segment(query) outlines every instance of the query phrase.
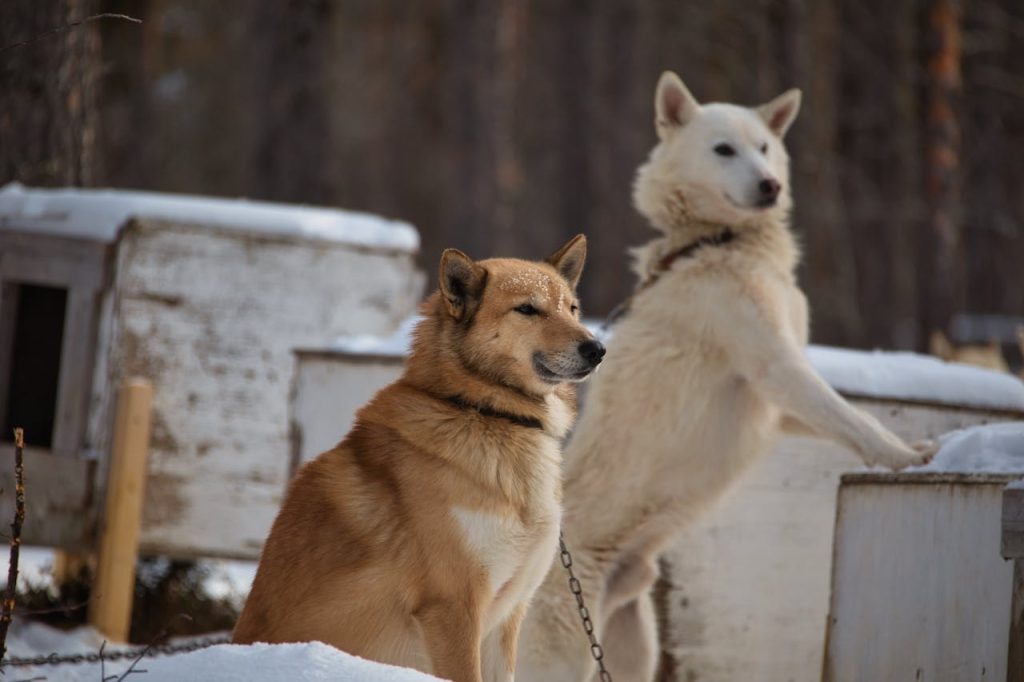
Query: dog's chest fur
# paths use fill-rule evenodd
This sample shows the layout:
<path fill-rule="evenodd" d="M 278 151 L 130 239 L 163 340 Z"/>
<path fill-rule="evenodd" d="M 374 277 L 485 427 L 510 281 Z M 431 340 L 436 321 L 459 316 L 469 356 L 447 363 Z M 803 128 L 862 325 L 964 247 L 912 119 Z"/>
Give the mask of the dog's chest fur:
<path fill-rule="evenodd" d="M 533 437 L 537 447 L 530 455 L 532 466 L 522 468 L 522 462 L 505 462 L 497 467 L 496 477 L 505 479 L 503 486 L 512 486 L 522 493 L 517 509 L 474 509 L 453 505 L 450 514 L 460 531 L 466 548 L 486 574 L 488 593 L 484 619 L 484 631 L 503 620 L 518 605 L 528 598 L 543 580 L 556 548 L 561 512 L 560 439 L 551 434 L 563 434 L 571 420 L 571 412 L 560 399 L 553 396 L 549 399 L 549 416 L 546 432 L 537 432 Z M 481 457 L 516 457 L 514 452 L 480 452 Z"/>

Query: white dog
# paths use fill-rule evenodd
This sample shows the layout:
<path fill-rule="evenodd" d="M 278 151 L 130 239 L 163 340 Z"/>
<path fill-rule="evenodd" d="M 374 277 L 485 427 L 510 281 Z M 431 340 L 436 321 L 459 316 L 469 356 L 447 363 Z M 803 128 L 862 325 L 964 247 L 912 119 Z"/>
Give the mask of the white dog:
<path fill-rule="evenodd" d="M 868 415 L 848 404 L 817 375 L 803 353 L 808 335 L 808 306 L 793 274 L 800 254 L 787 225 L 791 204 L 785 134 L 797 115 L 801 93 L 795 89 L 753 109 L 721 103 L 700 105 L 674 73 L 664 73 L 656 91 L 656 129 L 660 141 L 636 176 L 634 205 L 664 235 L 634 252 L 640 283 L 627 311 L 614 328 L 603 372 L 593 379 L 579 422 L 566 451 L 563 528 L 598 636 L 606 642 L 607 664 L 617 682 L 652 680 L 659 653 L 650 590 L 657 576 L 657 558 L 683 526 L 707 509 L 769 445 L 781 426 L 829 437 L 855 450 L 867 464 L 898 468 L 926 462 L 936 451 L 932 441 L 909 446 Z M 556 561 L 528 614 L 519 651 L 518 679 L 528 682 L 584 682 L 596 671 L 561 565 Z"/>

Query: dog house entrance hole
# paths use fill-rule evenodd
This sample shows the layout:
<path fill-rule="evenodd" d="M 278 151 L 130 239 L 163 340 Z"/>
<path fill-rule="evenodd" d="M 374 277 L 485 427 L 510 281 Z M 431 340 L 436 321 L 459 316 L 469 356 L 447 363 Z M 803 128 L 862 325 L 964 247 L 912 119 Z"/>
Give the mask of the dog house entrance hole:
<path fill-rule="evenodd" d="M 6 340 L 9 353 L 6 378 L 0 374 L 0 394 L 4 399 L 2 441 L 12 442 L 14 427 L 24 427 L 27 442 L 37 447 L 50 448 L 53 440 L 67 299 L 67 289 L 7 282 L 5 298 L 13 304 L 1 307 L 4 320 L 0 318 L 0 337 L 0 350 Z"/>

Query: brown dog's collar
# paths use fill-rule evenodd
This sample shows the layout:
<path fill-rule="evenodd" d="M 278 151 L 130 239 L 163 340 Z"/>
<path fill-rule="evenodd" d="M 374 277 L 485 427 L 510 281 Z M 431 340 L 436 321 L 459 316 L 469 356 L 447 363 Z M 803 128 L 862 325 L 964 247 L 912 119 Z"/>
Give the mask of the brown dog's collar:
<path fill-rule="evenodd" d="M 462 410 L 472 410 L 477 412 L 483 416 L 497 418 L 505 420 L 517 425 L 529 428 L 537 429 L 543 431 L 543 425 L 539 418 L 529 417 L 491 408 L 487 406 L 470 402 L 461 396 L 457 395 L 438 397 L 438 398 L 447 402 Z"/>

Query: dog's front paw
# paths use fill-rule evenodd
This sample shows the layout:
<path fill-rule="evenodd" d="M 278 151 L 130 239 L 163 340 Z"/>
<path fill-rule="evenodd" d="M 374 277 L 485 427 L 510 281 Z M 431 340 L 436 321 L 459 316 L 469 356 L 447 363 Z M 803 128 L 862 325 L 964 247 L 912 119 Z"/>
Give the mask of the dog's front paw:
<path fill-rule="evenodd" d="M 880 465 L 896 471 L 913 466 L 921 466 L 931 461 L 939 448 L 937 441 L 927 439 L 914 442 L 909 446 L 901 442 L 892 444 L 893 447 L 886 448 L 886 452 L 882 453 L 871 463 Z"/>

